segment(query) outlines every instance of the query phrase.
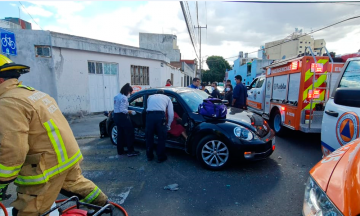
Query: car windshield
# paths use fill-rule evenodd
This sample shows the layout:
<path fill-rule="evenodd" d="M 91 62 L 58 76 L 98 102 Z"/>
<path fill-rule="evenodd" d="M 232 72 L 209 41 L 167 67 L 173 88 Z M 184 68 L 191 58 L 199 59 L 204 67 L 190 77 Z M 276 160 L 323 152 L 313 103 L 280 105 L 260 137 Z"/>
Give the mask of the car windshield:
<path fill-rule="evenodd" d="M 192 112 L 196 112 L 198 111 L 198 107 L 203 101 L 203 100 L 208 98 L 209 96 L 208 94 L 203 91 L 199 90 L 192 90 L 194 91 L 190 91 L 179 93 L 179 94 L 190 108 Z"/>
<path fill-rule="evenodd" d="M 350 61 L 346 69 L 340 82 L 339 87 L 348 88 L 360 88 L 360 61 Z"/>

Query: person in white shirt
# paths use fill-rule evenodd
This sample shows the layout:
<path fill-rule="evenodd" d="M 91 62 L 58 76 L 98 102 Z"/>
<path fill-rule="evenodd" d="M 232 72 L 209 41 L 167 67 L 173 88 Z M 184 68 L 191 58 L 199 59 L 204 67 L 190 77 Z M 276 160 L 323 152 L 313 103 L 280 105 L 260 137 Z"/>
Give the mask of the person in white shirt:
<path fill-rule="evenodd" d="M 134 130 L 129 114 L 135 115 L 137 113 L 134 111 L 128 110 L 129 102 L 128 104 L 128 99 L 130 96 L 130 94 L 133 90 L 129 83 L 126 83 L 122 88 L 119 94 L 114 97 L 114 120 L 117 127 L 117 151 L 120 156 L 126 153 L 124 150 L 124 142 L 126 142 L 128 151 L 127 152 L 127 156 L 131 157 L 132 156 L 137 156 L 139 153 L 139 151 L 135 151 L 133 146 L 134 138 L 135 140 Z"/>
<path fill-rule="evenodd" d="M 154 157 L 153 153 L 154 139 L 154 134 L 156 130 L 158 137 L 157 152 L 156 150 L 157 158 L 157 162 L 160 163 L 168 159 L 165 153 L 165 146 L 167 131 L 170 130 L 170 126 L 173 120 L 174 116 L 173 106 L 172 102 L 169 97 L 165 95 L 163 90 L 158 90 L 156 94 L 149 96 L 147 100 L 146 119 L 146 145 L 147 157 L 148 161 L 152 161 Z M 168 117 L 166 119 L 166 112 Z"/>

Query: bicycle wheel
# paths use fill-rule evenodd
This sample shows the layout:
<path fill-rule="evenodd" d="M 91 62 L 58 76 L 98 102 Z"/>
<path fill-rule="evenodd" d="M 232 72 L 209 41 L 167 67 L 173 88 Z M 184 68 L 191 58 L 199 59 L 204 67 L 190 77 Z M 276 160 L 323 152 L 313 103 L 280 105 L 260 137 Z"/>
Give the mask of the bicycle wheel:
<path fill-rule="evenodd" d="M 13 49 L 17 48 L 16 47 L 16 46 L 14 41 L 10 41 L 9 46 Z"/>
<path fill-rule="evenodd" d="M 73 210 L 77 209 L 76 202 L 77 201 L 72 201 L 70 202 L 69 202 L 59 208 L 60 215 L 64 215 L 72 213 L 74 213 L 71 215 L 75 215 L 77 214 L 72 212 L 74 211 Z M 115 216 L 128 216 L 128 215 L 124 208 L 117 204 L 112 202 L 109 203 L 113 206 L 112 211 L 112 215 Z M 94 214 L 98 214 L 100 216 L 110 216 L 111 214 L 110 212 L 106 211 L 99 210 Z M 88 212 L 93 212 L 93 210 L 87 206 L 81 205 L 79 209 L 84 210 Z M 67 200 L 65 199 L 61 199 L 63 200 L 58 200 L 57 199 L 56 204 L 60 204 L 65 201 Z"/>
<path fill-rule="evenodd" d="M 2 38 L 2 44 L 5 48 L 7 46 L 7 42 L 6 38 Z"/>

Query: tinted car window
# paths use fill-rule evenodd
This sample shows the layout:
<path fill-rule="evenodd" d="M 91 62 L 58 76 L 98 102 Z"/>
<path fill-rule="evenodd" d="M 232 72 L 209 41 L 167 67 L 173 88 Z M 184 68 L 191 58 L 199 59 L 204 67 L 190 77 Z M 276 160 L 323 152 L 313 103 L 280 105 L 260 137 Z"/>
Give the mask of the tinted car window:
<path fill-rule="evenodd" d="M 192 112 L 196 112 L 198 111 L 198 107 L 203 101 L 203 100 L 208 98 L 209 96 L 208 94 L 204 92 L 199 90 L 194 90 L 196 91 L 187 92 L 183 92 L 179 94 L 185 102 L 190 108 Z"/>
<path fill-rule="evenodd" d="M 342 77 L 340 82 L 339 87 L 348 88 L 360 88 L 360 61 L 351 61 L 348 65 Z"/>

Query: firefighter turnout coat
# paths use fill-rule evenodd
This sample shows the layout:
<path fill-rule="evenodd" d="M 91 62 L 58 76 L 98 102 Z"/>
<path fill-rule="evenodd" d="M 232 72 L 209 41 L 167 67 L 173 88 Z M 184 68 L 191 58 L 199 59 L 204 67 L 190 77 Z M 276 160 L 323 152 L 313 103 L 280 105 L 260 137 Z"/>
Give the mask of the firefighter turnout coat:
<path fill-rule="evenodd" d="M 10 79 L 0 84 L 0 185 L 5 185 L 13 181 L 18 186 L 17 190 L 18 194 L 17 200 L 12 204 L 15 208 L 27 215 L 31 215 L 36 211 L 36 215 L 47 210 L 55 200 L 60 190 L 63 190 L 79 196 L 79 198 L 86 202 L 101 205 L 105 204 L 107 198 L 96 185 L 82 176 L 79 163 L 82 159 L 82 155 L 69 125 L 67 121 L 61 112 L 55 100 L 45 93 L 23 85 L 16 79 Z"/>

